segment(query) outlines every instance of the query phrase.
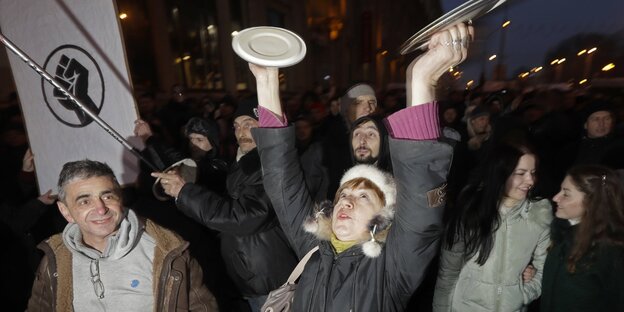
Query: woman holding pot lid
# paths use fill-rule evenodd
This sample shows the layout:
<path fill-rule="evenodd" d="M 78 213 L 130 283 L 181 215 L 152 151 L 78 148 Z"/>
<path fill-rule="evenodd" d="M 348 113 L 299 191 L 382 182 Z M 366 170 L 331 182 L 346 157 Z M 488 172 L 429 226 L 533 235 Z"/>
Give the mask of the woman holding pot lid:
<path fill-rule="evenodd" d="M 440 132 L 434 88 L 439 77 L 466 58 L 468 45 L 473 33 L 472 27 L 460 23 L 433 35 L 428 45 L 429 50 L 409 65 L 407 72 L 408 99 L 409 107 L 388 117 L 391 138 L 390 145 L 395 177 L 370 165 L 358 165 L 345 172 L 333 203 L 315 204 L 306 187 L 296 152 L 294 128 L 288 125 L 279 100 L 278 69 L 249 64 L 257 83 L 261 127 L 251 130 L 258 145 L 263 171 L 263 182 L 281 224 L 300 259 L 315 246 L 320 246 L 307 263 L 297 284 L 292 311 L 402 311 L 422 280 L 428 264 L 437 252 L 442 231 L 442 217 L 444 205 L 445 182 L 452 155 L 452 146 L 437 141 Z"/>

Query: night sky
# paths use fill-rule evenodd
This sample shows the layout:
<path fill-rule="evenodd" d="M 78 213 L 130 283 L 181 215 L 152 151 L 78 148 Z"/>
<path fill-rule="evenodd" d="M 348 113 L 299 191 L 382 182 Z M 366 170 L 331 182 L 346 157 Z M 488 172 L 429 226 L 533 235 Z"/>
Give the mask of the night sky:
<path fill-rule="evenodd" d="M 486 78 L 490 80 L 492 71 L 491 67 L 497 60 L 490 62 L 486 58 L 495 53 L 500 57 L 499 52 L 501 27 L 507 13 L 507 19 L 511 20 L 511 25 L 502 31 L 506 31 L 503 63 L 507 63 L 507 75 L 509 79 L 519 66 L 530 68 L 540 66 L 546 66 L 544 58 L 547 52 L 565 39 L 580 33 L 592 33 L 611 34 L 615 32 L 624 32 L 624 1 L 620 0 L 509 0 L 485 16 L 481 17 L 475 24 L 478 28 L 476 41 L 470 53 L 469 58 L 463 65 L 461 69 L 464 73 L 462 79 L 463 83 L 473 79 L 477 81 L 484 65 L 484 58 L 486 67 Z M 466 1 L 459 0 L 441 0 L 444 13 Z M 624 64 L 616 64 L 616 69 L 623 72 Z"/>

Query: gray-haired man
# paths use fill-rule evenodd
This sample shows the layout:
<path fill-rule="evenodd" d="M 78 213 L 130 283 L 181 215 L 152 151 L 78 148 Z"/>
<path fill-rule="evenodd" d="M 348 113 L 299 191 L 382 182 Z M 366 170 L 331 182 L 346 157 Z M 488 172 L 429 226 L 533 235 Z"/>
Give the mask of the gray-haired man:
<path fill-rule="evenodd" d="M 202 283 L 202 272 L 196 261 L 190 256 L 187 243 L 174 233 L 138 216 L 131 210 L 123 208 L 120 186 L 108 165 L 96 161 L 82 160 L 64 164 L 58 183 L 58 209 L 69 223 L 62 234 L 55 235 L 38 245 L 46 253 L 39 266 L 28 307 L 29 311 L 174 311 L 182 310 L 201 311 L 218 311 L 215 298 Z"/>

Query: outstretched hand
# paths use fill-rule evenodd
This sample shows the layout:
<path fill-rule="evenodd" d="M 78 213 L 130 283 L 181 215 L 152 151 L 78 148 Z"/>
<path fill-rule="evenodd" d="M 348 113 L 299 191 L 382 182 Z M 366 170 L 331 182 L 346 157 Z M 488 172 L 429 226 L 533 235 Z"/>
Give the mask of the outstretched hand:
<path fill-rule="evenodd" d="M 428 51 L 411 62 L 407 69 L 406 75 L 407 79 L 406 85 L 408 105 L 416 105 L 430 102 L 435 99 L 435 87 L 440 77 L 452 67 L 456 66 L 465 60 L 467 56 L 469 43 L 474 39 L 474 31 L 473 27 L 462 23 L 460 23 L 441 31 L 433 35 L 428 45 Z"/>
<path fill-rule="evenodd" d="M 46 205 L 52 205 L 56 201 L 57 197 L 56 195 L 52 195 L 52 190 L 48 190 L 48 191 L 37 198 L 40 202 Z"/>
<path fill-rule="evenodd" d="M 145 143 L 153 134 L 153 133 L 150 126 L 146 121 L 139 119 L 138 119 L 133 123 L 135 123 L 134 134 L 138 137 Z"/>
<path fill-rule="evenodd" d="M 23 157 L 22 164 L 22 171 L 27 172 L 34 172 L 35 168 L 34 161 L 34 155 L 31 150 L 32 149 L 28 148 L 25 153 Z"/>
<path fill-rule="evenodd" d="M 250 63 L 249 62 L 249 67 L 256 80 L 258 103 L 261 106 L 269 110 L 279 116 L 283 115 L 279 95 L 279 69 L 275 67 L 266 67 Z"/>
<path fill-rule="evenodd" d="M 151 177 L 160 178 L 160 183 L 163 189 L 166 194 L 173 197 L 173 198 L 177 198 L 179 193 L 182 188 L 186 183 L 186 182 L 175 170 L 171 170 L 165 173 L 161 173 L 155 172 L 151 173 Z"/>

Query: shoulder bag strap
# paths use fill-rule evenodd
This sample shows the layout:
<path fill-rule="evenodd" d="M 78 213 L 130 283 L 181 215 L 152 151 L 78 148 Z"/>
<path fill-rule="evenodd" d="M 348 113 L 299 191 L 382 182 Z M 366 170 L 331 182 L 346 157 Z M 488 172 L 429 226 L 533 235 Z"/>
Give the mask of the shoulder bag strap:
<path fill-rule="evenodd" d="M 287 283 L 292 284 L 294 284 L 301 274 L 306 264 L 314 252 L 316 252 L 319 248 L 319 246 L 316 246 L 305 255 L 300 261 L 294 269 L 290 275 L 287 281 Z"/>

